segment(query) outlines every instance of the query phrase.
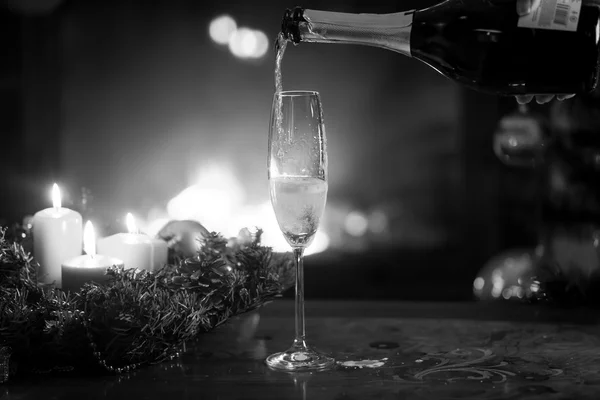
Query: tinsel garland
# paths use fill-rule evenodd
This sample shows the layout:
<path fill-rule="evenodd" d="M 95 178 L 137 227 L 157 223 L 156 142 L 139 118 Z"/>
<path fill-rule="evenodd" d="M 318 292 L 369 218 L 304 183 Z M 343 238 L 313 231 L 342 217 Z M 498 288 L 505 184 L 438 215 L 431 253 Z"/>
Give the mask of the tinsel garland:
<path fill-rule="evenodd" d="M 107 272 L 109 279 L 105 284 L 88 283 L 78 293 L 66 293 L 57 288 L 40 286 L 36 280 L 36 263 L 19 242 L 6 237 L 6 229 L 0 227 L 0 348 L 10 349 L 11 376 L 37 372 L 72 370 L 99 372 L 104 371 L 121 372 L 175 357 L 185 343 L 201 338 L 202 333 L 212 330 L 232 317 L 255 309 L 278 296 L 294 282 L 293 259 L 289 253 L 274 253 L 271 248 L 260 245 L 260 229 L 246 242 L 232 241 L 214 232 L 205 237 L 196 256 L 171 263 L 155 273 L 137 269 L 110 268 Z"/>

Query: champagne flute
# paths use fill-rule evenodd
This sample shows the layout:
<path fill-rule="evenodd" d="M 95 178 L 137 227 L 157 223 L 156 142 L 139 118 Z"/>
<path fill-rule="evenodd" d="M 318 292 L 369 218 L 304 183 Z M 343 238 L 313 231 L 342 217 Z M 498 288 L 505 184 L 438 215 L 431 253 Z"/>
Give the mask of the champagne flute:
<path fill-rule="evenodd" d="M 295 305 L 295 336 L 293 344 L 288 350 L 270 355 L 265 362 L 273 369 L 288 371 L 301 371 L 326 369 L 334 365 L 334 359 L 316 351 L 308 346 L 305 339 L 304 292 L 303 265 L 305 248 L 312 243 L 325 207 L 328 187 L 327 180 L 327 159 L 325 129 L 319 93 L 314 91 L 278 91 L 274 95 L 269 138 L 268 175 L 271 201 L 280 229 L 293 250 L 296 266 Z"/>

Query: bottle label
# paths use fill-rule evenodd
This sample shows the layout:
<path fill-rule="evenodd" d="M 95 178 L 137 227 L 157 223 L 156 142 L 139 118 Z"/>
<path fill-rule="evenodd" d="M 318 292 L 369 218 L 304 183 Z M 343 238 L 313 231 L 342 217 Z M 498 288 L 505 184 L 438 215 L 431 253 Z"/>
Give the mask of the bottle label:
<path fill-rule="evenodd" d="M 518 27 L 568 31 L 576 31 L 580 14 L 582 0 L 541 0 L 540 6 L 530 14 L 520 17 L 518 23 Z"/>

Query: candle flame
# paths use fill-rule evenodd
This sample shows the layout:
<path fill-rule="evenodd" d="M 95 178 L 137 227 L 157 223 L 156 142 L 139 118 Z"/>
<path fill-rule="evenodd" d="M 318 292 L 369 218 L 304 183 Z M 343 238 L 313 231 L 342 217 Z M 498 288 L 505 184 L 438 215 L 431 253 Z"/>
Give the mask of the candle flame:
<path fill-rule="evenodd" d="M 139 231 L 136 225 L 135 219 L 133 215 L 131 213 L 127 213 L 126 218 L 126 225 L 129 233 L 138 233 Z"/>
<path fill-rule="evenodd" d="M 87 221 L 84 228 L 83 237 L 83 246 L 85 253 L 91 256 L 96 255 L 96 245 L 95 234 L 93 226 L 91 221 Z"/>
<path fill-rule="evenodd" d="M 52 198 L 53 206 L 56 210 L 57 209 L 61 208 L 61 193 L 59 188 L 57 184 L 55 183 L 53 184 L 52 193 Z"/>

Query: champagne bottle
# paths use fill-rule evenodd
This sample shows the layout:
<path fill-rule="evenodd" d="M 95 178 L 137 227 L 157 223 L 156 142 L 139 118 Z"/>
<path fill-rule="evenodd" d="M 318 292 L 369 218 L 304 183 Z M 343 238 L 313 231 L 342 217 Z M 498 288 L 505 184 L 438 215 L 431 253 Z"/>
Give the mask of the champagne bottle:
<path fill-rule="evenodd" d="M 600 8 L 590 2 L 582 4 L 581 0 L 542 0 L 542 5 L 531 14 L 519 18 L 516 9 L 516 0 L 447 0 L 428 8 L 389 14 L 354 14 L 297 8 L 285 11 L 282 23 L 282 37 L 296 44 L 302 42 L 356 44 L 379 47 L 420 60 L 448 78 L 474 90 L 499 95 L 571 94 L 590 92 L 596 87 L 598 76 L 600 33 Z"/>

